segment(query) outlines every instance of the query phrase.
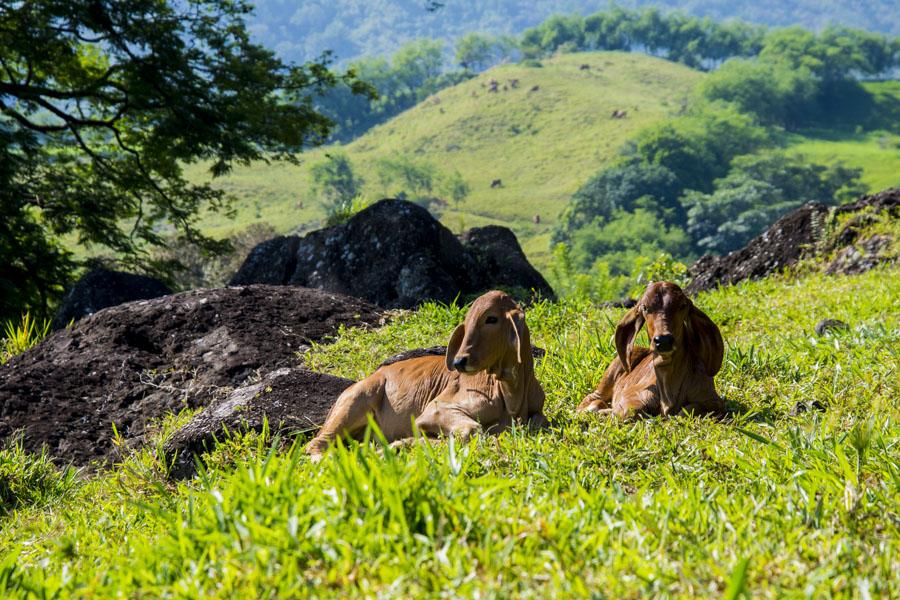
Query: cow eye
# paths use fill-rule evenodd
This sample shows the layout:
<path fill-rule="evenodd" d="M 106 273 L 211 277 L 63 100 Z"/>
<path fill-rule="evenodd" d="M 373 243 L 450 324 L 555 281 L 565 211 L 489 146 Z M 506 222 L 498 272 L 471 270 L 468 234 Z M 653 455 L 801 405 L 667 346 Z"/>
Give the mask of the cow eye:
<path fill-rule="evenodd" d="M 487 316 L 485 320 L 485 324 L 495 324 L 499 321 L 498 320 L 496 316 Z"/>

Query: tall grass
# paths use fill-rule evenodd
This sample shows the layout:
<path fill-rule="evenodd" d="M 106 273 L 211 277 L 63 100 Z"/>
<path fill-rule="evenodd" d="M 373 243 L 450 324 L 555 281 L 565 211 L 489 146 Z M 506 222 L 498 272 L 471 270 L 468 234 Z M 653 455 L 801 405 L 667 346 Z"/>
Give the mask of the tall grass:
<path fill-rule="evenodd" d="M 727 344 L 725 365 L 716 382 L 736 414 L 726 421 L 687 417 L 626 422 L 574 414 L 576 402 L 591 388 L 614 353 L 611 334 L 622 311 L 580 302 L 538 303 L 527 311 L 533 340 L 548 351 L 537 367 L 555 428 L 535 435 L 515 430 L 496 437 L 478 437 L 465 444 L 447 442 L 395 451 L 376 443 L 338 445 L 317 465 L 302 455 L 302 437 L 283 449 L 258 435 L 236 436 L 207 457 L 207 469 L 194 480 L 176 485 L 164 480 L 151 452 L 142 451 L 114 469 L 78 483 L 51 508 L 26 507 L 0 519 L 0 593 L 15 597 L 485 597 L 741 597 L 898 597 L 900 561 L 900 424 L 898 361 L 900 354 L 900 278 L 896 268 L 882 268 L 860 276 L 831 278 L 816 273 L 775 277 L 703 294 L 696 302 L 721 325 Z M 313 347 L 307 359 L 319 368 L 355 378 L 367 372 L 389 355 L 409 347 L 442 343 L 464 312 L 462 307 L 427 305 L 419 311 L 402 313 L 379 330 L 344 330 L 333 345 Z M 813 334 L 813 325 L 824 316 L 846 321 L 850 329 L 823 337 Z M 815 402 L 826 408 L 797 413 L 795 406 Z"/>
<path fill-rule="evenodd" d="M 50 320 L 39 321 L 26 311 L 18 322 L 8 321 L 2 330 L 3 338 L 0 342 L 0 364 L 4 364 L 11 358 L 26 351 L 36 345 L 47 336 L 50 330 Z"/>

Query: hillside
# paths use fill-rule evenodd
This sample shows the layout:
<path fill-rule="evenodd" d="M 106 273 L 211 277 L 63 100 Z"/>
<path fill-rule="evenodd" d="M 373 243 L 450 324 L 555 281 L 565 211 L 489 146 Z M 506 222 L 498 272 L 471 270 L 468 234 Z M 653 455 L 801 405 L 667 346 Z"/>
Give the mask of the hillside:
<path fill-rule="evenodd" d="M 389 54 L 406 42 L 418 38 L 453 40 L 471 31 L 479 31 L 497 34 L 518 34 L 555 14 L 588 14 L 609 8 L 609 0 L 495 0 L 475 3 L 462 0 L 443 0 L 441 10 L 426 11 L 427 0 L 382 0 L 363 2 L 356 0 L 312 1 L 299 3 L 288 0 L 255 0 L 256 12 L 249 21 L 255 39 L 288 59 L 299 61 L 314 58 L 326 50 L 333 50 L 341 62 L 358 57 Z M 615 4 L 628 8 L 657 7 L 665 11 L 682 10 L 690 15 L 718 20 L 735 19 L 772 26 L 798 25 L 815 30 L 832 23 L 893 34 L 900 34 L 900 14 L 891 0 L 868 0 L 857 2 L 806 0 L 744 2 L 709 0 L 672 0 L 665 2 L 649 0 L 621 0 Z"/>
<path fill-rule="evenodd" d="M 471 187 L 470 196 L 444 213 L 441 221 L 454 230 L 498 222 L 513 227 L 529 257 L 540 264 L 548 252 L 550 231 L 572 193 L 604 164 L 639 129 L 678 112 L 702 74 L 680 65 L 637 53 L 600 52 L 562 55 L 543 61 L 543 66 L 502 65 L 466 82 L 443 91 L 343 148 L 366 183 L 365 194 L 374 200 L 387 192 L 379 183 L 374 164 L 380 159 L 400 155 L 430 163 L 443 171 L 458 170 Z M 310 189 L 308 167 L 331 148 L 304 153 L 302 165 L 271 164 L 242 168 L 216 183 L 241 198 L 237 222 L 216 216 L 205 219 L 207 229 L 221 236 L 255 221 L 267 221 L 283 232 L 322 219 L 322 210 Z M 491 94 L 486 87 L 491 78 L 498 80 L 500 91 Z M 610 118 L 617 108 L 629 111 L 625 119 Z M 517 88 L 501 89 L 515 78 L 519 81 Z M 492 180 L 502 179 L 503 187 L 491 189 Z M 192 170 L 194 178 L 204 176 L 199 166 Z M 531 222 L 535 213 L 542 218 L 539 226 Z"/>
<path fill-rule="evenodd" d="M 897 597 L 898 477 L 895 452 L 900 439 L 897 372 L 900 282 L 896 265 L 853 276 L 827 276 L 809 269 L 700 294 L 695 301 L 722 327 L 727 353 L 716 386 L 736 413 L 722 421 L 685 417 L 627 422 L 574 413 L 574 407 L 615 353 L 611 338 L 622 311 L 581 302 L 541 303 L 528 309 L 533 342 L 548 352 L 537 368 L 555 428 L 535 435 L 520 430 L 459 444 L 422 445 L 398 452 L 351 444 L 314 465 L 301 452 L 304 437 L 281 451 L 269 451 L 265 437 L 253 434 L 223 442 L 207 459 L 207 472 L 177 485 L 165 478 L 166 467 L 151 448 L 130 453 L 121 465 L 93 475 L 57 470 L 44 459 L 0 449 L 0 475 L 10 476 L 8 488 L 0 487 L 0 595 L 12 597 L 124 596 L 255 597 L 433 597 L 449 591 L 464 597 L 588 597 L 599 589 L 615 598 L 740 596 Z M 367 373 L 384 358 L 405 348 L 443 343 L 464 312 L 462 308 L 427 305 L 375 329 L 347 329 L 334 344 L 316 345 L 305 357 L 316 369 L 353 378 Z M 819 336 L 812 329 L 823 317 L 843 320 L 849 329 Z M 188 414 L 165 421 L 158 436 L 164 440 Z"/>
<path fill-rule="evenodd" d="M 440 219 L 453 231 L 493 223 L 508 225 L 516 232 L 530 260 L 542 269 L 548 264 L 550 234 L 572 194 L 615 156 L 617 150 L 642 127 L 677 114 L 704 75 L 684 66 L 638 53 L 600 52 L 559 55 L 541 62 L 543 66 L 502 65 L 460 85 L 448 88 L 339 149 L 347 153 L 356 171 L 365 179 L 364 196 L 373 201 L 392 192 L 379 182 L 377 161 L 401 156 L 433 165 L 443 174 L 458 170 L 471 189 L 468 198 L 445 209 Z M 299 166 L 277 163 L 241 167 L 215 183 L 238 197 L 236 221 L 220 215 L 206 215 L 203 228 L 217 236 L 226 236 L 255 222 L 269 223 L 282 233 L 318 227 L 324 215 L 319 199 L 311 189 L 309 167 L 337 148 L 333 146 L 304 153 Z M 783 135 L 782 145 L 792 153 L 798 153 L 815 162 L 840 163 L 863 170 L 863 182 L 875 191 L 899 184 L 900 148 L 893 118 L 900 96 L 897 81 L 865 84 L 879 102 L 866 118 L 867 130 L 856 130 L 844 123 L 835 123 L 836 128 Z M 194 179 L 205 179 L 203 168 L 197 164 L 188 171 Z M 500 86 L 498 93 L 488 93 L 487 84 L 494 78 Z M 627 109 L 625 119 L 610 118 L 615 109 Z M 519 81 L 517 89 L 502 90 L 513 78 Z M 503 187 L 491 188 L 494 179 L 501 179 Z M 541 217 L 540 225 L 533 222 L 534 214 Z"/>

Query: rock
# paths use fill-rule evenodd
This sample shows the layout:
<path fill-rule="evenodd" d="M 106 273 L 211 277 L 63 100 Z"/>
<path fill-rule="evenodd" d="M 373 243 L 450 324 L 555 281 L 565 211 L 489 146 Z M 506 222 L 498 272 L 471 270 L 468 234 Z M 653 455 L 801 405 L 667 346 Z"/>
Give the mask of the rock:
<path fill-rule="evenodd" d="M 518 290 L 515 295 L 521 298 L 528 297 L 534 292 L 544 299 L 556 299 L 553 290 L 541 274 L 530 264 L 520 246 L 514 233 L 506 227 L 492 225 L 484 227 L 470 229 L 459 236 L 463 246 L 475 260 L 481 280 L 479 286 L 485 290 L 499 288 L 512 292 Z"/>
<path fill-rule="evenodd" d="M 192 291 L 103 309 L 68 328 L 54 333 L 37 346 L 0 366 L 0 440 L 21 429 L 26 450 L 39 451 L 44 444 L 56 458 L 81 465 L 114 457 L 113 424 L 129 444 L 141 443 L 153 422 L 180 409 L 205 406 L 257 374 L 300 364 L 298 353 L 312 343 L 334 334 L 341 325 L 377 324 L 383 317 L 376 307 L 362 300 L 325 292 L 294 287 L 256 286 Z"/>
<path fill-rule="evenodd" d="M 812 403 L 801 402 L 797 402 L 789 413 L 792 416 L 797 416 L 808 411 L 813 410 L 820 412 L 824 412 L 827 410 L 825 406 L 821 404 L 818 400 L 814 400 Z"/>
<path fill-rule="evenodd" d="M 227 432 L 262 431 L 264 422 L 268 422 L 269 432 L 288 435 L 316 429 L 322 425 L 335 400 L 353 381 L 311 371 L 302 367 L 279 369 L 266 375 L 261 381 L 237 388 L 225 397 L 215 401 L 173 434 L 163 447 L 167 460 L 172 461 L 169 476 L 178 479 L 191 478 L 196 472 L 195 457 L 214 448 L 215 441 L 225 439 Z"/>
<path fill-rule="evenodd" d="M 756 279 L 781 270 L 806 256 L 814 253 L 816 243 L 821 239 L 824 228 L 824 219 L 828 212 L 828 207 L 820 203 L 810 202 L 781 218 L 765 232 L 750 241 L 744 248 L 719 257 L 704 256 L 692 265 L 688 271 L 692 281 L 685 287 L 685 292 L 691 295 L 723 285 L 734 284 L 745 279 Z"/>
<path fill-rule="evenodd" d="M 841 320 L 828 318 L 821 320 L 815 325 L 814 330 L 817 336 L 822 336 L 827 333 L 850 329 L 849 325 Z"/>
<path fill-rule="evenodd" d="M 460 296 L 474 295 L 496 287 L 524 290 L 529 293 L 534 289 L 545 297 L 552 297 L 552 290 L 527 261 L 512 233 L 502 228 L 481 228 L 467 238 L 466 246 L 424 208 L 403 200 L 382 200 L 359 212 L 343 224 L 311 232 L 303 237 L 291 236 L 265 242 L 253 250 L 232 280 L 231 285 L 256 283 L 285 284 L 315 288 L 359 297 L 386 308 L 411 308 L 428 300 L 449 303 Z"/>
<path fill-rule="evenodd" d="M 263 242 L 254 247 L 239 270 L 232 278 L 229 285 L 234 286 L 257 284 L 280 285 L 287 285 L 296 267 L 296 253 L 300 237 L 295 236 L 280 236 Z M 247 273 L 253 273 L 253 281 L 248 280 Z"/>
<path fill-rule="evenodd" d="M 744 248 L 721 257 L 703 256 L 688 269 L 692 280 L 684 291 L 693 294 L 725 284 L 733 284 L 747 278 L 754 279 L 779 271 L 803 258 L 837 253 L 827 269 L 827 274 L 852 274 L 864 272 L 880 264 L 897 260 L 895 239 L 883 234 L 872 235 L 861 242 L 857 241 L 866 229 L 879 221 L 897 219 L 900 215 L 900 188 L 891 188 L 878 193 L 861 197 L 857 201 L 829 209 L 820 203 L 809 203 L 781 218 L 764 233 L 750 241 Z M 852 215 L 835 234 L 827 234 L 825 223 L 848 215 Z"/>
<path fill-rule="evenodd" d="M 637 299 L 628 298 L 623 300 L 615 301 L 608 301 L 600 303 L 600 308 L 623 308 L 628 309 L 633 308 L 637 303 Z"/>
<path fill-rule="evenodd" d="M 58 309 L 51 326 L 54 331 L 63 328 L 73 321 L 77 321 L 102 309 L 132 301 L 159 297 L 171 294 L 171 290 L 162 282 L 150 277 L 115 271 L 102 268 L 97 268 L 84 275 L 67 291 Z"/>
<path fill-rule="evenodd" d="M 889 254 L 893 239 L 886 235 L 874 235 L 854 245 L 850 245 L 839 250 L 833 260 L 826 269 L 826 273 L 831 275 L 840 274 L 846 275 L 863 273 L 883 263 L 891 261 L 895 258 Z"/>

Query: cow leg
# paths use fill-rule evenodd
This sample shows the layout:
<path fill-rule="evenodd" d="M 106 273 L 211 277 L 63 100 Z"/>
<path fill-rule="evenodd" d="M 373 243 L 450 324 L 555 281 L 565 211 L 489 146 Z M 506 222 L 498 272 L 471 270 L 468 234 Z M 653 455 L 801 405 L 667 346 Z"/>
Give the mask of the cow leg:
<path fill-rule="evenodd" d="M 607 369 L 596 389 L 585 397 L 576 409 L 576 412 L 600 412 L 605 410 L 611 408 L 612 404 L 614 387 L 617 380 L 625 374 L 625 370 L 618 356 L 612 362 Z"/>
<path fill-rule="evenodd" d="M 651 386 L 631 386 L 626 388 L 614 398 L 612 409 L 616 416 L 623 419 L 627 419 L 638 416 L 654 416 L 660 414 L 660 400 L 655 385 Z"/>
<path fill-rule="evenodd" d="M 330 411 L 323 426 L 315 437 L 306 448 L 306 453 L 318 459 L 337 436 L 342 435 L 357 437 L 366 427 L 368 423 L 368 416 L 374 413 L 384 394 L 384 383 L 382 378 L 375 374 L 353 385 L 341 394 Z"/>
<path fill-rule="evenodd" d="M 464 440 L 481 431 L 482 427 L 479 423 L 455 407 L 445 405 L 443 402 L 431 401 L 425 408 L 423 412 L 415 421 L 417 428 L 425 434 L 435 436 L 454 435 Z"/>

